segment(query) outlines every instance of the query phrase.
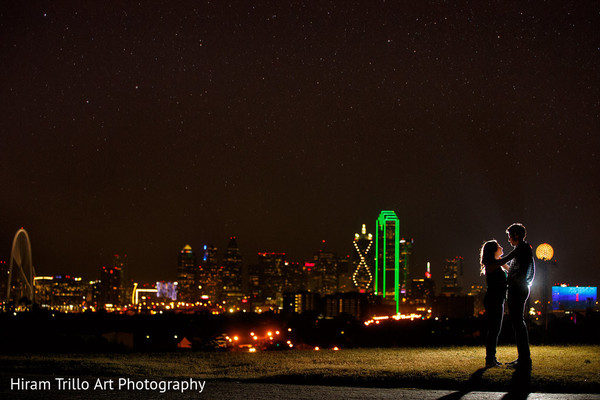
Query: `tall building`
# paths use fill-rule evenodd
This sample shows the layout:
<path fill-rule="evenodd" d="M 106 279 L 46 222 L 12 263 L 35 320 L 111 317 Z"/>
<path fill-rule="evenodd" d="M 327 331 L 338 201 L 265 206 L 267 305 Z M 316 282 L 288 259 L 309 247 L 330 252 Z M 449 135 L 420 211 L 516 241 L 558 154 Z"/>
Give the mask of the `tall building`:
<path fill-rule="evenodd" d="M 400 255 L 401 277 L 402 286 L 400 290 L 401 296 L 405 299 L 408 295 L 409 287 L 409 276 L 411 269 L 411 263 L 413 247 L 413 239 L 407 240 L 401 237 L 400 242 Z"/>
<path fill-rule="evenodd" d="M 309 285 L 308 290 L 324 295 L 333 294 L 340 291 L 340 281 L 343 279 L 342 274 L 347 273 L 347 267 L 345 272 L 336 253 L 321 250 L 313 254 L 313 266 L 308 281 Z"/>
<path fill-rule="evenodd" d="M 196 265 L 196 256 L 190 245 L 186 245 L 180 252 L 178 257 L 177 292 L 177 297 L 179 301 L 192 303 L 198 300 L 199 289 L 198 288 L 198 275 Z"/>
<path fill-rule="evenodd" d="M 223 289 L 223 300 L 225 300 L 228 305 L 239 305 L 243 297 L 243 293 L 242 289 L 243 283 L 243 267 L 242 258 L 236 238 L 231 236 L 223 259 L 222 281 Z"/>
<path fill-rule="evenodd" d="M 122 296 L 123 290 L 123 279 L 121 267 L 110 267 L 102 266 L 100 277 L 99 294 L 99 307 L 104 308 L 109 308 L 123 305 L 123 300 Z"/>
<path fill-rule="evenodd" d="M 399 312 L 399 304 L 407 299 L 407 291 L 410 262 L 410 257 L 412 253 L 412 241 L 406 241 L 400 237 L 400 233 L 399 220 L 395 212 L 390 210 L 381 212 L 376 222 L 375 253 L 375 282 L 374 291 L 376 295 L 380 295 L 386 300 L 395 302 L 396 312 Z"/>
<path fill-rule="evenodd" d="M 203 249 L 202 264 L 210 265 L 215 267 L 216 268 L 217 267 L 219 263 L 218 254 L 218 248 L 212 245 L 204 245 Z"/>
<path fill-rule="evenodd" d="M 429 307 L 432 303 L 435 296 L 435 284 L 432 278 L 430 267 L 430 263 L 428 261 L 426 271 L 423 278 L 416 278 L 411 280 L 411 286 L 409 294 L 409 298 L 411 303 L 419 306 L 425 306 Z"/>
<path fill-rule="evenodd" d="M 4 302 L 7 292 L 8 294 L 8 282 L 9 268 L 9 264 L 5 261 L 0 261 L 0 302 Z"/>
<path fill-rule="evenodd" d="M 120 287 L 119 300 L 118 304 L 123 305 L 128 304 L 130 300 L 129 295 L 133 288 L 133 283 L 127 280 L 128 274 L 128 263 L 127 254 L 114 254 L 112 260 L 112 267 L 115 271 L 119 271 L 120 277 L 121 286 Z"/>
<path fill-rule="evenodd" d="M 219 265 L 218 254 L 218 248 L 211 245 L 204 245 L 202 255 L 198 269 L 198 286 L 201 296 L 205 298 L 207 296 L 210 301 L 214 303 L 221 303 L 223 296 L 223 275 L 224 267 Z"/>
<path fill-rule="evenodd" d="M 451 259 L 447 259 L 443 267 L 442 273 L 441 294 L 447 296 L 460 295 L 462 291 L 460 280 L 463 275 L 463 265 L 464 261 L 463 257 L 457 256 Z"/>
<path fill-rule="evenodd" d="M 306 290 L 307 284 L 306 286 L 307 280 L 305 270 L 305 265 L 297 262 L 286 262 L 283 288 L 283 292 L 290 292 Z"/>
<path fill-rule="evenodd" d="M 350 258 L 350 255 L 346 255 L 345 257 L 339 257 L 337 260 L 337 292 L 343 293 L 356 291 L 356 289 L 352 279 L 352 277 L 354 270 L 353 265 Z"/>
<path fill-rule="evenodd" d="M 353 242 L 353 256 L 352 261 L 354 269 L 352 276 L 354 287 L 361 293 L 367 293 L 373 290 L 373 284 L 374 256 L 373 235 L 366 232 L 366 225 L 362 224 L 361 233 L 356 233 Z"/>
<path fill-rule="evenodd" d="M 268 252 L 262 252 L 258 254 L 258 264 L 253 275 L 257 278 L 253 280 L 254 284 L 259 286 L 254 287 L 253 293 L 257 298 L 258 303 L 262 302 L 273 303 L 277 304 L 282 303 L 285 284 L 286 267 L 288 264 L 286 261 L 286 253 Z"/>

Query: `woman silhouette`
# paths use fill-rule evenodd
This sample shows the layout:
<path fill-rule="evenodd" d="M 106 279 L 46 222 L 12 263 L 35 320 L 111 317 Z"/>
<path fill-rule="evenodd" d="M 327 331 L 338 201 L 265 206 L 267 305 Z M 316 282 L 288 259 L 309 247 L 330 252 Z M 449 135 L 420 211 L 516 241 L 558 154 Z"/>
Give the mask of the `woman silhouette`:
<path fill-rule="evenodd" d="M 496 348 L 504 314 L 504 303 L 506 298 L 507 288 L 507 280 L 506 265 L 500 265 L 497 261 L 503 254 L 503 249 L 496 240 L 491 240 L 484 243 L 481 248 L 480 255 L 481 274 L 486 276 L 487 291 L 484 300 L 485 313 L 487 322 L 488 330 L 486 340 L 486 353 L 485 368 L 497 367 L 502 365 L 496 358 Z"/>

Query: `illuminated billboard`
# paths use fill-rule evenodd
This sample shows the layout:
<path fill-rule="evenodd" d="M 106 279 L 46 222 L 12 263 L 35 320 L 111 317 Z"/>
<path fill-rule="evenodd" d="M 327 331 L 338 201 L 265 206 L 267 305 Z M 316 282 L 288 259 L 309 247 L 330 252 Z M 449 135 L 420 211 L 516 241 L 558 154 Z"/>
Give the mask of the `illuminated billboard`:
<path fill-rule="evenodd" d="M 552 310 L 583 310 L 595 307 L 597 300 L 597 287 L 559 286 L 552 286 Z"/>

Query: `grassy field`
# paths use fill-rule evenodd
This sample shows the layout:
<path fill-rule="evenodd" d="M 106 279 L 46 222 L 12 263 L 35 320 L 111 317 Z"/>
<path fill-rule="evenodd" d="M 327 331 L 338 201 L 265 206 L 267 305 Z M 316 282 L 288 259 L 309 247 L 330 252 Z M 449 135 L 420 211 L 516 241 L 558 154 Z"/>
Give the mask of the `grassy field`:
<path fill-rule="evenodd" d="M 330 350 L 314 351 L 304 350 L 250 353 L 191 353 L 68 355 L 0 355 L 0 373 L 5 376 L 40 375 L 103 377 L 145 377 L 151 379 L 178 378 L 220 379 L 243 381 L 386 387 L 406 387 L 448 389 L 493 390 L 505 390 L 518 379 L 513 370 L 506 368 L 482 369 L 484 362 L 484 349 L 480 347 L 457 347 L 453 348 L 414 348 Z M 533 346 L 532 350 L 533 368 L 530 376 L 526 377 L 532 391 L 547 392 L 571 392 L 596 393 L 600 391 L 600 346 Z M 499 347 L 498 360 L 508 362 L 516 358 L 515 347 Z"/>

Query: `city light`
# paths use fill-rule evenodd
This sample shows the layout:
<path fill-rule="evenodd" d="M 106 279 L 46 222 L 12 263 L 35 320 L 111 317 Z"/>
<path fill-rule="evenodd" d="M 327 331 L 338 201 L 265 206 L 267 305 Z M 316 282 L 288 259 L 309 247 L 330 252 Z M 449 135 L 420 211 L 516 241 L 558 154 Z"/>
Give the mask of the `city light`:
<path fill-rule="evenodd" d="M 553 247 L 546 243 L 543 243 L 536 248 L 536 257 L 541 260 L 546 261 L 551 260 L 554 254 L 554 252 Z"/>
<path fill-rule="evenodd" d="M 416 313 L 404 314 L 398 314 L 390 316 L 375 316 L 368 320 L 363 323 L 367 326 L 374 324 L 379 324 L 381 321 L 392 320 L 398 321 L 403 320 L 411 320 L 411 321 L 424 319 L 424 315 Z M 436 319 L 437 321 L 437 316 Z"/>

